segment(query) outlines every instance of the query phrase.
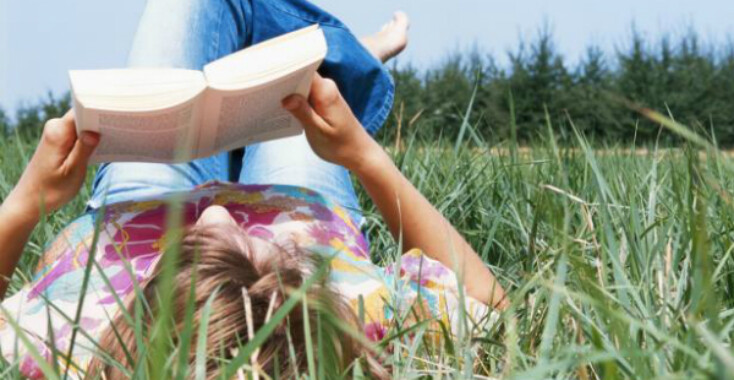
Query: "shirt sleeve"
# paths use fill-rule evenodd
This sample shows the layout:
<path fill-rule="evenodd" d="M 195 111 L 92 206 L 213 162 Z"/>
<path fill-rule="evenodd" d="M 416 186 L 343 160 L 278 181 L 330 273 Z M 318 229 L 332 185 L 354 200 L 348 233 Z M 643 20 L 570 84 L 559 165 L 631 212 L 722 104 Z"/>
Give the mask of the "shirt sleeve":
<path fill-rule="evenodd" d="M 412 250 L 393 263 L 385 267 L 379 267 L 364 259 L 356 259 L 347 255 L 338 255 L 332 263 L 331 281 L 340 294 L 346 298 L 356 315 L 361 318 L 367 337 L 374 341 L 378 341 L 385 337 L 398 320 L 405 327 L 419 322 L 428 321 L 432 324 L 428 334 L 438 338 L 442 329 L 440 325 L 457 335 L 463 323 L 466 328 L 464 331 L 471 334 L 473 330 L 483 329 L 497 321 L 498 315 L 491 308 L 465 294 L 463 286 L 459 286 L 458 279 L 454 272 L 439 262 L 428 258 L 419 250 Z"/>

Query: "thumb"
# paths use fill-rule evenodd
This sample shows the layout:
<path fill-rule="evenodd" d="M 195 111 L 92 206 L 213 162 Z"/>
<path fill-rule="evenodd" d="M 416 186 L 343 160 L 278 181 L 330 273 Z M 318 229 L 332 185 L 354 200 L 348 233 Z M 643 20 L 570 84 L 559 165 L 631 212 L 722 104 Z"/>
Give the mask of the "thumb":
<path fill-rule="evenodd" d="M 90 158 L 96 148 L 99 144 L 100 139 L 100 135 L 94 132 L 84 131 L 76 141 L 72 150 L 66 160 L 65 165 L 68 170 L 82 166 L 87 166 Z"/>
<path fill-rule="evenodd" d="M 324 131 L 329 129 L 330 127 L 326 121 L 313 109 L 309 103 L 303 96 L 296 94 L 286 97 L 282 102 L 283 107 L 293 115 L 297 119 L 298 119 L 306 130 L 319 130 Z"/>
<path fill-rule="evenodd" d="M 316 75 L 314 78 L 309 99 L 316 113 L 322 117 L 329 125 L 336 126 L 340 126 L 346 124 L 350 119 L 352 115 L 351 109 L 343 97 L 336 83 L 332 80 Z"/>

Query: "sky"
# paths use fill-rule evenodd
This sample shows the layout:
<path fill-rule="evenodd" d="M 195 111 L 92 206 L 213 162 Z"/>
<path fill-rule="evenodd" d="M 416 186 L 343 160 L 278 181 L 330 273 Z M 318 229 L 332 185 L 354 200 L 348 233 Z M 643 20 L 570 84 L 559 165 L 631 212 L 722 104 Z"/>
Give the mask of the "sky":
<path fill-rule="evenodd" d="M 518 0 L 510 1 L 480 0 L 312 0 L 317 4 L 340 18 L 358 35 L 370 34 L 391 17 L 393 11 L 399 9 L 406 11 L 412 19 L 409 47 L 399 60 L 399 64 L 411 63 L 420 68 L 429 67 L 445 58 L 447 54 L 476 47 L 493 54 L 502 62 L 508 50 L 516 48 L 521 39 L 530 39 L 544 23 L 550 26 L 558 48 L 570 62 L 575 62 L 591 42 L 609 51 L 624 45 L 633 23 L 640 32 L 656 37 L 665 32 L 680 33 L 693 26 L 706 41 L 724 41 L 734 35 L 734 0 L 620 0 L 610 1 L 588 0 Z M 0 0 L 0 107 L 11 113 L 25 104 L 32 104 L 49 93 L 60 94 L 68 90 L 67 71 L 71 69 L 95 69 L 124 67 L 136 26 L 145 6 L 145 0 Z"/>

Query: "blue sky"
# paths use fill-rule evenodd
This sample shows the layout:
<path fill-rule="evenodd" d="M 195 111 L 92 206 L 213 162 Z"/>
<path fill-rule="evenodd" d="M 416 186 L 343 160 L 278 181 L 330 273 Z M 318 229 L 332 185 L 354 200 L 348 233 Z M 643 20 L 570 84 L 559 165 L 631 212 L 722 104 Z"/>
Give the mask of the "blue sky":
<path fill-rule="evenodd" d="M 517 0 L 511 1 L 477 0 L 372 0 L 366 1 L 344 0 L 313 0 L 318 4 L 341 18 L 359 35 L 371 32 L 391 16 L 393 9 L 403 9 L 409 13 L 413 21 L 410 46 L 399 62 L 411 62 L 423 68 L 441 60 L 449 52 L 468 48 L 475 44 L 502 59 L 507 50 L 516 47 L 519 39 L 531 37 L 545 21 L 551 26 L 558 47 L 571 62 L 575 61 L 589 43 L 595 43 L 610 51 L 625 42 L 633 20 L 640 31 L 656 36 L 663 32 L 679 33 L 693 25 L 707 41 L 723 41 L 734 34 L 734 0 L 622 0 L 608 1 L 586 0 Z M 11 111 L 23 104 L 32 103 L 49 91 L 60 93 L 68 89 L 67 70 L 77 69 L 123 67 L 136 25 L 146 2 L 141 0 L 0 0 L 0 107 Z"/>

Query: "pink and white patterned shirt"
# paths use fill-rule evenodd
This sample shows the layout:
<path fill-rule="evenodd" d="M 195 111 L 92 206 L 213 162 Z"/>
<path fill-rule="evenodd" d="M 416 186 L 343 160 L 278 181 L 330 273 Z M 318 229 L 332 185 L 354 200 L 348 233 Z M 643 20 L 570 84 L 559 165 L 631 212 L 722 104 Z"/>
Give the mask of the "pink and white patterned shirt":
<path fill-rule="evenodd" d="M 72 378 L 81 378 L 95 352 L 95 342 L 109 325 L 122 304 L 126 304 L 135 295 L 134 286 L 150 276 L 165 244 L 167 199 L 150 199 L 110 205 L 100 217 L 91 213 L 78 218 L 62 231 L 48 247 L 38 266 L 34 278 L 18 292 L 3 302 L 0 311 L 0 350 L 9 363 L 18 363 L 22 374 L 31 378 L 43 378 L 43 373 L 31 354 L 33 349 L 48 363 L 55 359 L 63 369 L 67 360 L 52 357 L 54 352 L 67 354 L 86 270 L 92 264 L 69 372 Z M 462 297 L 453 271 L 415 250 L 405 254 L 385 269 L 372 263 L 366 240 L 344 209 L 315 192 L 302 188 L 275 185 L 250 186 L 213 182 L 182 195 L 184 224 L 193 225 L 208 206 L 219 205 L 224 206 L 249 235 L 277 241 L 290 240 L 305 250 L 332 257 L 329 284 L 348 301 L 355 313 L 364 315 L 365 335 L 376 342 L 385 337 L 396 321 L 419 317 L 433 319 L 455 331 L 464 315 L 472 326 L 494 322 L 497 316 L 484 305 L 468 297 Z M 100 230 L 92 261 L 88 262 L 97 224 Z M 20 338 L 21 333 L 34 346 L 30 350 Z M 52 341 L 57 350 L 50 349 Z"/>

